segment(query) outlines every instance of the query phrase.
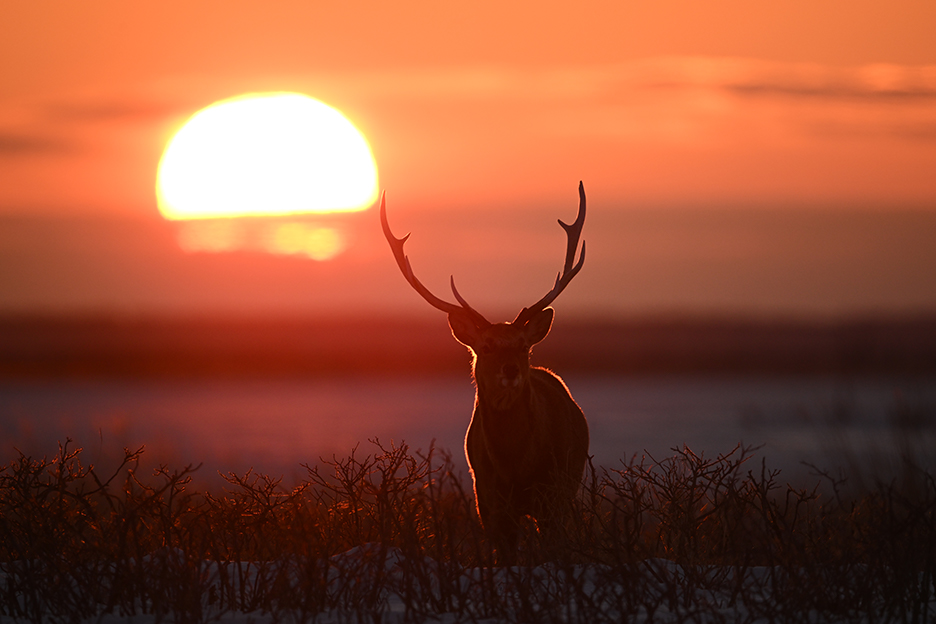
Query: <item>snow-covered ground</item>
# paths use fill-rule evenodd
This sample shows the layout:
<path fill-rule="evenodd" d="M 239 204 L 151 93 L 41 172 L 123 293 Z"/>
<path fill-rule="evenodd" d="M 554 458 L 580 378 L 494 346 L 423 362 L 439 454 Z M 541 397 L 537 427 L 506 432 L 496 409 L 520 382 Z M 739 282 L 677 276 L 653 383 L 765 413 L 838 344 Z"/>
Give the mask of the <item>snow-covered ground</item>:
<path fill-rule="evenodd" d="M 96 623 L 219 622 L 239 623 L 310 622 L 325 624 L 344 622 L 633 622 L 899 622 L 908 614 L 894 611 L 894 604 L 884 595 L 855 595 L 852 608 L 842 608 L 841 593 L 851 587 L 842 574 L 854 577 L 856 592 L 869 585 L 868 575 L 881 573 L 862 566 L 847 571 L 836 569 L 791 572 L 781 567 L 685 567 L 664 559 L 648 559 L 632 565 L 558 565 L 549 563 L 534 567 L 466 568 L 425 558 L 408 558 L 401 550 L 370 543 L 326 559 L 259 563 L 186 563 L 183 552 L 172 549 L 144 559 L 138 572 L 175 566 L 191 578 L 191 597 L 176 596 L 173 609 L 156 612 L 140 604 L 109 609 L 102 603 L 83 613 L 43 610 L 43 620 Z M 932 579 L 920 577 L 917 589 L 922 597 L 914 621 L 927 622 L 936 617 L 936 593 Z M 280 598 L 262 607 L 250 603 L 260 598 L 257 590 L 273 588 Z M 4 592 L 3 601 L 15 601 L 25 608 L 27 598 Z M 839 605 L 834 609 L 822 609 L 824 592 L 837 594 L 828 604 Z M 10 568 L 0 576 L 0 586 L 9 590 Z M 8 617 L 0 616 L 0 621 L 29 621 Z"/>

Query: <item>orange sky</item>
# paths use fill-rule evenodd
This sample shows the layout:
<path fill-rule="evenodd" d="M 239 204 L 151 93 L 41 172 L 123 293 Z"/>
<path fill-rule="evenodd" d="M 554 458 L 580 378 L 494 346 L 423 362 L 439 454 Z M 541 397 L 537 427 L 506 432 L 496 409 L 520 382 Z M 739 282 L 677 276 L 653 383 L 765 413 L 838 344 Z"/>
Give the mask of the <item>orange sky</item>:
<path fill-rule="evenodd" d="M 507 318 L 550 288 L 565 244 L 555 218 L 574 219 L 577 181 L 584 180 L 590 209 L 584 235 L 590 248 L 586 268 L 564 296 L 560 309 L 582 315 L 667 312 L 828 315 L 913 313 L 936 311 L 936 79 L 936 4 L 930 0 L 753 2 L 749 0 L 555 3 L 541 2 L 260 2 L 224 1 L 100 2 L 7 2 L 0 23 L 0 236 L 0 313 L 47 311 L 199 312 L 229 310 L 298 313 L 382 309 L 433 314 L 399 276 L 372 211 L 303 225 L 308 232 L 333 233 L 344 250 L 328 263 L 287 255 L 186 253 L 182 248 L 216 245 L 215 233 L 158 222 L 154 187 L 157 164 L 168 138 L 196 111 L 218 100 L 254 91 L 299 91 L 341 110 L 370 140 L 397 234 L 414 231 L 407 249 L 423 282 L 443 296 L 451 272 L 470 301 Z M 144 223 L 23 220 L 22 216 L 139 217 Z M 271 238 L 260 229 L 242 234 L 263 250 Z M 479 209 L 508 209 L 479 219 Z"/>
<path fill-rule="evenodd" d="M 464 3 L 418 2 L 309 2 L 11 3 L 4 7 L 0 38 L 0 212 L 156 214 L 153 187 L 156 165 L 166 141 L 189 115 L 215 100 L 257 90 L 300 90 L 342 110 L 370 138 L 382 182 L 399 206 L 533 204 L 568 196 L 583 178 L 593 201 L 608 206 L 936 206 L 936 6 L 927 0 L 757 3 L 739 0 L 724 2 Z"/>

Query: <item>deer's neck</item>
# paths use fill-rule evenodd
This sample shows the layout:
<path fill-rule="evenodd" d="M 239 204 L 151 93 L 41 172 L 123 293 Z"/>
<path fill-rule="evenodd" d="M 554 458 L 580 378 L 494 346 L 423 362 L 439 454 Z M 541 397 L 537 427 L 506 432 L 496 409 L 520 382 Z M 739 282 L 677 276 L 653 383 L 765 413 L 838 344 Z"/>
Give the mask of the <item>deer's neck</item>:
<path fill-rule="evenodd" d="M 532 390 L 530 380 L 528 379 L 515 390 L 515 392 L 505 392 L 503 388 L 487 388 L 478 384 L 477 395 L 477 407 L 486 431 L 491 432 L 497 431 L 497 435 L 502 435 L 509 439 L 530 434 L 535 423 L 532 414 L 531 398 Z"/>
<path fill-rule="evenodd" d="M 542 446 L 542 423 L 536 418 L 532 403 L 532 389 L 528 379 L 522 392 L 509 406 L 501 407 L 486 399 L 480 386 L 471 427 L 476 428 L 475 435 L 484 440 L 485 451 L 500 471 L 510 474 L 526 474 L 537 462 L 536 454 Z"/>

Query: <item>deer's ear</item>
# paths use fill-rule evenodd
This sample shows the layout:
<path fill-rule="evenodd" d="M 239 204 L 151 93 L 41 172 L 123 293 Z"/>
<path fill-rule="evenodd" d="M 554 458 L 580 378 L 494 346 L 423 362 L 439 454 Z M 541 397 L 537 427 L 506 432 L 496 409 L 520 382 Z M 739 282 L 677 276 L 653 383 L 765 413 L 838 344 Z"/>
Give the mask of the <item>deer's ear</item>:
<path fill-rule="evenodd" d="M 543 310 L 535 314 L 526 324 L 523 329 L 524 336 L 528 345 L 531 347 L 544 339 L 549 332 L 554 318 L 554 308 L 548 307 Z"/>
<path fill-rule="evenodd" d="M 451 330 L 455 338 L 464 345 L 472 348 L 479 342 L 479 331 L 468 315 L 457 311 L 453 311 L 448 314 L 448 322 Z"/>

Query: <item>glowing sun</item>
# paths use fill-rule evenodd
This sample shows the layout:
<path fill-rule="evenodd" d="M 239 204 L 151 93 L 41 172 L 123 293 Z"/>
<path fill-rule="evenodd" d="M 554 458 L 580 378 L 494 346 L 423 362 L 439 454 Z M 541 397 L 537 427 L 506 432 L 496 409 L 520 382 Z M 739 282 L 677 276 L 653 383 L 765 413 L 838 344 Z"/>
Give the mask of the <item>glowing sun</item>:
<path fill-rule="evenodd" d="M 158 167 L 156 189 L 159 209 L 165 218 L 174 220 L 255 216 L 273 216 L 306 213 L 364 210 L 376 200 L 378 190 L 376 165 L 366 139 L 339 111 L 303 94 L 279 92 L 250 94 L 217 102 L 198 112 L 179 130 L 167 145 Z"/>

